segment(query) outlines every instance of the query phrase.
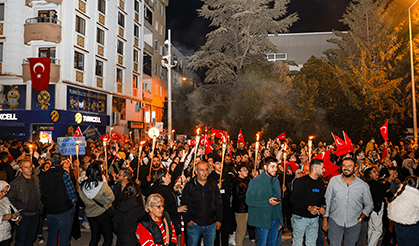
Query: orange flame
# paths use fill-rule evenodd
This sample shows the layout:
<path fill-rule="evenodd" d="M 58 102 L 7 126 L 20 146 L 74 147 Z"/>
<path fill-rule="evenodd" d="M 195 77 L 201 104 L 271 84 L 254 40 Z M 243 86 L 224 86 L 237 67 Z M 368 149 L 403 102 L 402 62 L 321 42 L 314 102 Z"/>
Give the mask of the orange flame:
<path fill-rule="evenodd" d="M 145 142 L 146 141 L 143 141 L 139 144 L 143 145 Z"/>
<path fill-rule="evenodd" d="M 200 128 L 198 128 L 197 130 L 197 134 L 198 136 L 200 132 Z"/>
<path fill-rule="evenodd" d="M 315 139 L 314 138 L 314 136 L 309 136 L 309 140 Z"/>
<path fill-rule="evenodd" d="M 33 145 L 31 144 L 30 143 L 28 147 L 30 148 L 33 148 Z"/>
<path fill-rule="evenodd" d="M 256 137 L 256 141 L 259 141 L 260 136 L 257 132 Z"/>

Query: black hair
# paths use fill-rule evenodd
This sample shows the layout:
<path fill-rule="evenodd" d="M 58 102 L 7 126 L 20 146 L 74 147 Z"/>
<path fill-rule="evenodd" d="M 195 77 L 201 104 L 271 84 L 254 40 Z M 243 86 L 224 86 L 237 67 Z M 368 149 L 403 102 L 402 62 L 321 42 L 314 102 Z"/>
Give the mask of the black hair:
<path fill-rule="evenodd" d="M 371 179 L 371 174 L 374 169 L 374 167 L 368 167 L 368 168 L 364 170 L 363 175 L 363 180 L 366 182 L 370 181 L 372 178 Z"/>
<path fill-rule="evenodd" d="M 391 202 L 401 194 L 404 192 L 406 185 L 411 186 L 409 187 L 415 188 L 419 190 L 419 176 L 411 175 L 407 177 L 403 183 L 402 188 L 397 192 L 393 198 L 391 198 L 389 202 Z"/>
<path fill-rule="evenodd" d="M 86 175 L 87 179 L 82 182 L 81 185 L 84 188 L 90 189 L 95 187 L 99 184 L 98 183 L 103 181 L 101 165 L 101 162 L 99 161 L 95 161 L 91 164 L 90 164 L 86 170 Z M 93 183 L 93 187 L 92 185 Z"/>
<path fill-rule="evenodd" d="M 267 157 L 263 159 L 261 167 L 262 166 L 263 168 L 263 166 L 268 165 L 272 162 L 277 163 L 278 161 L 276 157 L 272 156 L 267 156 Z"/>
<path fill-rule="evenodd" d="M 0 155 L 0 160 L 2 161 L 6 161 L 9 156 L 9 153 L 7 152 L 1 152 Z"/>
<path fill-rule="evenodd" d="M 310 163 L 310 171 L 311 171 L 314 165 L 319 165 L 323 164 L 323 160 L 321 159 L 312 159 Z"/>
<path fill-rule="evenodd" d="M 124 198 L 127 199 L 134 197 L 138 197 L 136 196 L 141 195 L 141 189 L 138 184 L 137 184 L 133 182 L 129 182 L 126 186 L 123 191 L 124 193 Z"/>
<path fill-rule="evenodd" d="M 166 176 L 168 172 L 166 169 L 161 168 L 157 170 L 154 174 L 154 184 L 157 185 L 162 185 L 164 182 L 162 178 Z"/>
<path fill-rule="evenodd" d="M 53 154 L 52 154 L 51 158 L 50 158 L 52 166 L 53 165 L 59 166 L 61 164 L 62 160 L 62 155 L 59 153 L 55 153 Z"/>

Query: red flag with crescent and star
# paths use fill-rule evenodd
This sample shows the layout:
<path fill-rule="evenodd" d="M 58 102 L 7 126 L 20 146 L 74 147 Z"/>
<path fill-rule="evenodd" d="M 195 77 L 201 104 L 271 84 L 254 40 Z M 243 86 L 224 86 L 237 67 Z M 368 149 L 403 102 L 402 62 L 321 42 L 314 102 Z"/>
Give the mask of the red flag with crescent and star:
<path fill-rule="evenodd" d="M 324 177 L 326 177 L 332 174 L 339 174 L 339 172 L 336 173 L 336 171 L 340 168 L 336 164 L 330 161 L 330 157 L 331 149 L 328 150 L 317 155 L 312 159 L 319 159 L 323 160 L 324 165 L 325 169 Z"/>
<path fill-rule="evenodd" d="M 104 141 L 108 141 L 110 139 L 109 134 L 110 133 L 105 133 L 107 134 L 104 134 L 98 137 L 100 138 L 102 142 Z"/>
<path fill-rule="evenodd" d="M 227 132 L 225 131 L 220 130 L 216 129 L 213 128 L 212 131 L 212 135 L 218 138 L 223 140 L 226 139 L 227 139 Z"/>
<path fill-rule="evenodd" d="M 384 140 L 384 141 L 388 141 L 388 119 L 380 129 L 381 134 Z"/>
<path fill-rule="evenodd" d="M 124 134 L 122 134 L 122 140 L 125 144 L 126 143 L 130 141 L 129 137 Z"/>
<path fill-rule="evenodd" d="M 73 136 L 74 137 L 82 137 L 83 135 L 79 126 L 78 126 Z"/>
<path fill-rule="evenodd" d="M 207 156 L 212 150 L 210 146 L 214 143 L 211 140 L 210 141 L 206 135 L 203 135 L 201 138 L 200 142 L 200 146 L 204 146 L 205 148 L 205 152 Z"/>
<path fill-rule="evenodd" d="M 238 137 L 238 140 L 236 141 L 241 142 L 245 143 L 245 141 L 242 133 L 242 129 L 240 129 Z"/>
<path fill-rule="evenodd" d="M 122 136 L 118 133 L 116 131 L 112 131 L 111 136 L 112 139 L 117 141 L 121 140 Z"/>
<path fill-rule="evenodd" d="M 345 141 L 340 138 L 332 133 L 331 133 L 335 141 L 336 145 L 336 149 L 334 152 L 337 156 L 341 156 L 350 152 L 354 150 L 353 149 L 352 143 L 350 139 L 345 132 L 343 132 L 344 134 Z"/>
<path fill-rule="evenodd" d="M 32 88 L 36 90 L 37 91 L 47 90 L 49 85 L 50 77 L 50 58 L 29 58 L 29 64 L 32 83 Z"/>
<path fill-rule="evenodd" d="M 276 137 L 278 140 L 285 140 L 286 138 L 285 132 L 282 133 Z"/>

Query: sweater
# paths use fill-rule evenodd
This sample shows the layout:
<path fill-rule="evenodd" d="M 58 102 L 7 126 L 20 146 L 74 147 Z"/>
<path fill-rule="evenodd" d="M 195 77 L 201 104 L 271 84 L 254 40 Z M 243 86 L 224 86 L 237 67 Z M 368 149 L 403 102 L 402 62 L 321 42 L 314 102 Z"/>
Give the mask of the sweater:
<path fill-rule="evenodd" d="M 400 224 L 407 225 L 411 225 L 416 224 L 419 220 L 419 190 L 415 188 L 406 185 L 405 190 L 388 205 L 388 218 Z"/>
<path fill-rule="evenodd" d="M 281 191 L 278 179 L 275 177 L 270 177 L 264 171 L 258 176 L 249 182 L 249 187 L 246 194 L 246 202 L 248 206 L 248 224 L 252 226 L 263 228 L 270 230 L 272 225 L 272 220 L 279 219 L 281 225 L 283 225 L 282 210 L 282 203 L 277 205 L 273 206 L 269 204 L 269 198 L 274 197 L 278 200 L 276 201 L 281 201 Z"/>
<path fill-rule="evenodd" d="M 113 193 L 109 186 L 104 182 L 100 182 L 98 186 L 91 189 L 86 189 L 81 186 L 79 188 L 79 193 L 80 197 L 83 201 L 86 206 L 85 210 L 87 217 L 96 217 L 104 213 L 108 208 L 112 206 L 112 202 L 113 202 L 115 198 Z M 93 199 L 102 204 L 104 207 L 99 206 Z M 98 190 L 97 188 L 100 186 Z"/>

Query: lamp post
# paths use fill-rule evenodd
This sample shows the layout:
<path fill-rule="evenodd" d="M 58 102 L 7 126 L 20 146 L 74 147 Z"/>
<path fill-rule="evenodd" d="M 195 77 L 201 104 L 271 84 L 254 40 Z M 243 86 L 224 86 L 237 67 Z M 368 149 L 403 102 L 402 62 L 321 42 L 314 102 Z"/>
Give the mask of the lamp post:
<path fill-rule="evenodd" d="M 417 120 L 416 105 L 415 85 L 414 76 L 414 72 L 413 53 L 413 46 L 412 37 L 411 18 L 411 8 L 419 1 L 417 0 L 409 7 L 408 12 L 409 22 L 409 26 L 410 54 L 411 75 L 412 93 L 413 116 L 413 118 L 414 139 L 416 145 L 418 142 Z"/>

